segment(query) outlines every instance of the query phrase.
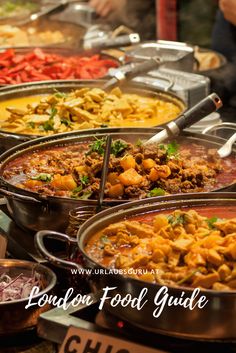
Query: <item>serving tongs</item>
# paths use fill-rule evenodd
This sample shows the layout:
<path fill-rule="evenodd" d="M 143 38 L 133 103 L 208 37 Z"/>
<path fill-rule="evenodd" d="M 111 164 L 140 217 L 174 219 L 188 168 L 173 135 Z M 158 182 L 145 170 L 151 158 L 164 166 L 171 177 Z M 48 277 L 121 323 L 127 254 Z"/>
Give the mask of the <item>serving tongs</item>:
<path fill-rule="evenodd" d="M 152 137 L 148 140 L 144 142 L 145 145 L 155 143 L 160 143 L 168 139 L 170 139 L 178 135 L 181 131 L 190 126 L 196 123 L 208 115 L 222 107 L 222 101 L 216 93 L 212 93 L 188 110 L 186 111 L 174 120 L 168 123 L 163 130 Z"/>
<path fill-rule="evenodd" d="M 71 238 L 76 237 L 78 230 L 83 223 L 87 220 L 93 216 L 106 208 L 103 204 L 106 183 L 107 179 L 109 164 L 111 149 L 112 139 L 111 135 L 107 135 L 106 142 L 105 150 L 103 159 L 102 172 L 100 181 L 99 192 L 98 198 L 97 205 L 92 205 L 80 206 L 74 209 L 69 212 L 69 223 L 66 232 Z"/>
<path fill-rule="evenodd" d="M 83 49 L 88 51 L 93 50 L 98 50 L 96 51 L 102 50 L 113 49 L 118 48 L 125 47 L 137 44 L 141 42 L 140 35 L 137 33 L 129 33 L 131 34 L 120 35 L 114 38 L 110 38 L 106 39 L 102 38 L 92 38 L 83 42 Z"/>

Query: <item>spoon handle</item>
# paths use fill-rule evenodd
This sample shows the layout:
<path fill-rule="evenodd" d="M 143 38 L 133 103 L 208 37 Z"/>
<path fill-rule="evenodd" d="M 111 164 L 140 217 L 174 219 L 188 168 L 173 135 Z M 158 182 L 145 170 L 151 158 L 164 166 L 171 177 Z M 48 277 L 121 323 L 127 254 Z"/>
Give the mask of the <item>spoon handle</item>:
<path fill-rule="evenodd" d="M 108 81 L 107 81 L 103 87 L 104 90 L 111 89 L 122 84 L 127 81 L 129 81 L 138 76 L 158 68 L 162 64 L 161 60 L 157 57 L 154 57 L 141 63 L 136 65 L 126 72 L 124 72 L 120 69 L 116 70 L 116 72 L 114 76 Z"/>
<path fill-rule="evenodd" d="M 222 102 L 216 93 L 212 93 L 212 94 L 208 96 L 202 100 L 197 104 L 185 112 L 174 120 L 168 123 L 163 130 L 148 140 L 145 144 L 152 143 L 159 143 L 171 137 L 178 135 L 181 131 L 197 122 L 202 119 L 206 116 L 220 108 L 222 106 Z"/>
<path fill-rule="evenodd" d="M 174 122 L 177 126 L 180 131 L 196 123 L 200 120 L 214 111 L 218 110 L 223 105 L 221 100 L 217 94 L 216 93 L 212 93 L 186 112 L 177 118 Z"/>
<path fill-rule="evenodd" d="M 131 34 L 119 36 L 115 38 L 107 39 L 105 42 L 104 39 L 100 39 L 93 42 L 90 42 L 84 46 L 84 49 L 98 49 L 103 50 L 107 49 L 118 48 L 132 45 L 140 43 L 140 37 L 138 33 L 131 33 Z"/>

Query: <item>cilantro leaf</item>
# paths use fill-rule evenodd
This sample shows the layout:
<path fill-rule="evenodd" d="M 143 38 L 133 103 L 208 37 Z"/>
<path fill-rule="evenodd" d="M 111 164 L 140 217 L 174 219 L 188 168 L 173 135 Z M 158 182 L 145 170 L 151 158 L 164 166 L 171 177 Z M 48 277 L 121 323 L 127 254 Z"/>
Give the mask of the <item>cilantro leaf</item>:
<path fill-rule="evenodd" d="M 115 157 L 117 157 L 129 146 L 126 143 L 120 140 L 116 140 L 116 141 L 112 143 L 111 148 L 111 154 L 115 155 Z"/>
<path fill-rule="evenodd" d="M 176 155 L 178 152 L 179 146 L 176 141 L 173 141 L 173 142 L 167 145 L 167 153 L 169 157 L 173 155 Z"/>
<path fill-rule="evenodd" d="M 50 116 L 48 121 L 45 122 L 41 125 L 39 126 L 45 131 L 54 131 L 54 123 L 53 119 L 54 117 L 57 113 L 57 109 L 54 107 L 52 107 Z"/>
<path fill-rule="evenodd" d="M 57 109 L 54 107 L 52 107 L 51 112 L 49 119 L 50 120 L 52 120 L 57 113 Z"/>
<path fill-rule="evenodd" d="M 53 90 L 55 91 L 54 96 L 57 98 L 66 98 L 67 96 L 67 94 L 59 91 L 56 89 Z"/>
<path fill-rule="evenodd" d="M 160 150 L 164 150 L 167 154 L 168 157 L 175 156 L 179 155 L 178 154 L 179 146 L 176 141 L 174 141 L 166 145 L 162 144 L 161 143 L 158 147 Z"/>
<path fill-rule="evenodd" d="M 49 182 L 53 179 L 52 178 L 51 174 L 43 173 L 41 173 L 35 176 L 31 177 L 31 179 L 36 180 L 44 181 L 45 182 Z"/>
<path fill-rule="evenodd" d="M 85 176 L 80 177 L 80 180 L 83 185 L 85 185 L 89 183 L 89 177 L 85 175 Z"/>
<path fill-rule="evenodd" d="M 165 145 L 164 144 L 160 144 L 158 147 L 160 148 L 158 149 L 165 150 Z"/>
<path fill-rule="evenodd" d="M 185 224 L 185 216 L 183 215 L 173 216 L 175 215 L 170 215 L 167 217 L 169 224 L 171 224 L 173 226 L 181 225 Z"/>
<path fill-rule="evenodd" d="M 78 198 L 78 194 L 82 191 L 83 188 L 81 184 L 80 186 L 79 186 L 72 190 L 71 197 L 74 198 Z"/>
<path fill-rule="evenodd" d="M 95 137 L 95 141 L 91 144 L 89 146 L 90 150 L 89 148 L 88 154 L 92 154 L 90 153 L 95 152 L 101 155 L 103 155 L 105 151 L 105 146 L 106 142 L 105 138 L 103 138 L 99 139 Z"/>
<path fill-rule="evenodd" d="M 219 218 L 215 216 L 212 217 L 208 219 L 207 220 L 207 221 L 209 228 L 213 229 L 214 227 L 215 229 L 214 223 L 220 220 L 219 219 Z"/>
<path fill-rule="evenodd" d="M 35 127 L 35 123 L 33 121 L 29 121 L 27 124 L 30 128 L 34 129 Z"/>
<path fill-rule="evenodd" d="M 44 131 L 48 131 L 52 130 L 53 132 L 54 128 L 53 121 L 52 123 L 49 119 L 49 121 L 47 121 L 42 125 L 40 125 Z"/>
<path fill-rule="evenodd" d="M 80 197 L 79 195 L 79 199 L 84 200 L 90 199 L 89 198 L 92 194 L 93 193 L 89 191 L 85 191 Z"/>
<path fill-rule="evenodd" d="M 137 142 L 136 142 L 135 146 L 140 147 L 142 147 L 143 143 L 144 142 L 140 139 L 139 138 Z"/>
<path fill-rule="evenodd" d="M 165 191 L 163 189 L 159 188 L 155 187 L 157 188 L 152 189 L 147 195 L 148 197 L 163 196 L 165 195 Z"/>
<path fill-rule="evenodd" d="M 176 283 L 179 285 L 180 285 L 188 281 L 198 272 L 200 272 L 199 269 L 195 269 L 197 270 L 194 270 L 185 277 L 181 279 L 181 280 Z"/>
<path fill-rule="evenodd" d="M 69 127 L 70 127 L 72 123 L 70 123 L 72 122 L 67 119 L 63 118 L 61 119 L 61 123 Z"/>

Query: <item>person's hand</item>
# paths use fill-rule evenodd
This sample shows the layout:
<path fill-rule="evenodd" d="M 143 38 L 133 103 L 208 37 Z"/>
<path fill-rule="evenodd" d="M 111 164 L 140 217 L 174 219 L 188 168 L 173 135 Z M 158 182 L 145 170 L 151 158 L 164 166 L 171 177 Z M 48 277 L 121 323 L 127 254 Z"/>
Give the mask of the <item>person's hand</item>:
<path fill-rule="evenodd" d="M 122 8 L 125 4 L 126 0 L 90 0 L 89 3 L 89 5 L 95 9 L 98 14 L 102 17 L 104 17 L 108 16 L 111 12 L 116 11 Z"/>
<path fill-rule="evenodd" d="M 219 2 L 219 6 L 224 15 L 225 19 L 230 22 L 234 25 L 236 25 L 236 1 L 234 0 L 220 0 Z"/>

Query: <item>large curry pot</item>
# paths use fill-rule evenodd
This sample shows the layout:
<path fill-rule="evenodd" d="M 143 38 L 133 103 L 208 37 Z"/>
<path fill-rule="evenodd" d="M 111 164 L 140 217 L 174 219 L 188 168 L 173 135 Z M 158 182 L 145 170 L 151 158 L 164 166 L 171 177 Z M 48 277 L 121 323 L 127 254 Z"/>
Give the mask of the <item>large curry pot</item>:
<path fill-rule="evenodd" d="M 1 186 L 0 193 L 7 197 L 7 206 L 10 213 L 18 225 L 24 229 L 35 231 L 44 229 L 48 229 L 64 231 L 68 222 L 68 215 L 69 211 L 79 206 L 88 205 L 96 205 L 98 200 L 78 200 L 70 198 L 51 196 L 46 196 L 25 190 L 15 186 L 6 181 L 3 177 L 4 169 L 8 162 L 28 152 L 55 146 L 63 145 L 79 142 L 88 142 L 94 140 L 95 136 L 100 138 L 105 136 L 109 133 L 112 138 L 121 139 L 134 143 L 139 139 L 148 139 L 160 130 L 159 128 L 122 128 L 120 129 L 115 128 L 111 129 L 101 129 L 93 130 L 93 135 L 90 130 L 84 131 L 83 134 L 76 132 L 55 135 L 49 137 L 45 137 L 26 142 L 7 151 L 0 156 L 0 182 Z M 195 142 L 203 144 L 210 148 L 218 148 L 224 144 L 225 140 L 221 138 L 199 134 L 195 134 L 184 132 L 179 138 L 180 143 L 184 140 L 191 142 Z M 115 200 L 104 201 L 104 206 L 113 206 L 122 203 L 129 202 L 126 200 Z M 223 189 L 213 191 L 225 190 L 230 191 L 236 190 L 236 183 L 227 186 Z M 234 148 L 233 157 L 236 152 Z"/>
<path fill-rule="evenodd" d="M 36 82 L 5 87 L 6 88 L 0 88 L 0 103 L 12 99 L 33 96 L 48 94 L 53 94 L 57 91 L 66 93 L 76 89 L 79 89 L 83 87 L 101 87 L 107 81 L 103 80 L 56 80 L 54 81 L 50 81 Z M 185 102 L 180 98 L 169 92 L 165 92 L 159 89 L 136 83 L 130 83 L 121 88 L 124 93 L 133 93 L 158 99 L 173 103 L 179 107 L 184 111 L 186 107 Z M 0 151 L 2 152 L 18 144 L 40 137 L 37 135 L 27 135 L 25 134 L 8 132 L 0 129 Z M 50 52 L 55 52 L 55 49 L 51 49 Z M 80 130 L 83 135 L 85 130 Z"/>
<path fill-rule="evenodd" d="M 143 329 L 157 333 L 190 339 L 219 340 L 236 340 L 236 323 L 235 319 L 236 291 L 223 292 L 211 290 L 201 290 L 200 295 L 205 296 L 208 301 L 207 305 L 202 309 L 196 308 L 190 310 L 181 306 L 171 306 L 165 305 L 164 309 L 159 318 L 154 318 L 153 313 L 157 306 L 154 302 L 155 295 L 161 289 L 161 285 L 142 281 L 120 274 L 101 274 L 106 269 L 86 254 L 85 247 L 91 237 L 110 224 L 135 216 L 144 216 L 153 212 L 158 213 L 164 211 L 187 208 L 198 210 L 202 207 L 212 207 L 222 213 L 229 208 L 231 217 L 236 208 L 236 193 L 202 193 L 198 194 L 177 195 L 138 201 L 112 208 L 92 217 L 82 225 L 77 235 L 77 240 L 69 238 L 67 235 L 51 231 L 41 231 L 36 234 L 36 245 L 45 258 L 56 265 L 69 269 L 77 269 L 81 272 L 81 265 L 59 259 L 49 253 L 45 247 L 44 242 L 45 238 L 56 238 L 63 241 L 77 243 L 78 250 L 82 253 L 84 261 L 83 268 L 96 270 L 90 276 L 91 287 L 100 300 L 104 292 L 103 287 L 116 287 L 107 293 L 112 299 L 117 293 L 124 297 L 129 293 L 133 297 L 138 297 L 143 288 L 148 288 L 147 301 L 141 310 L 129 306 L 125 307 L 119 305 L 113 308 L 106 300 L 106 309 L 119 318 Z M 168 286 L 168 295 L 179 299 L 184 290 L 184 297 L 190 297 L 194 290 L 186 287 L 174 287 Z"/>

